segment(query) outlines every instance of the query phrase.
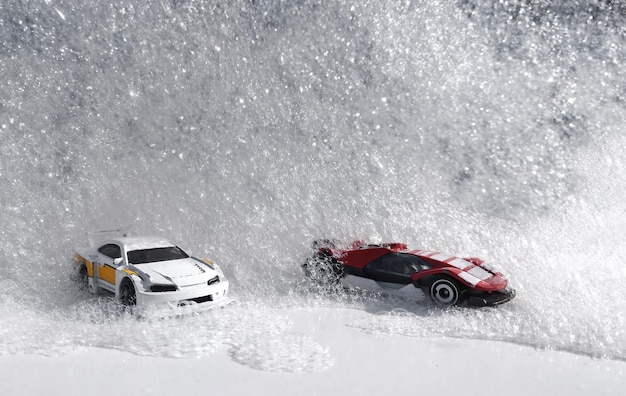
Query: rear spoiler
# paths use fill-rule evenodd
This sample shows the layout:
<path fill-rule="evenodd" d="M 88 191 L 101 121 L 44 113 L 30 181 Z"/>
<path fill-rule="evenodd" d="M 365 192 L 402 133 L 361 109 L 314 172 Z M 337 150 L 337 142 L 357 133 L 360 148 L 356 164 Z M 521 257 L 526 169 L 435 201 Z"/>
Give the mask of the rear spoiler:
<path fill-rule="evenodd" d="M 130 231 L 128 229 L 124 229 L 120 228 L 121 229 L 110 230 L 96 231 L 92 231 L 87 233 L 90 246 L 93 247 L 99 242 L 108 239 L 112 239 L 122 237 L 127 237 L 131 235 Z"/>

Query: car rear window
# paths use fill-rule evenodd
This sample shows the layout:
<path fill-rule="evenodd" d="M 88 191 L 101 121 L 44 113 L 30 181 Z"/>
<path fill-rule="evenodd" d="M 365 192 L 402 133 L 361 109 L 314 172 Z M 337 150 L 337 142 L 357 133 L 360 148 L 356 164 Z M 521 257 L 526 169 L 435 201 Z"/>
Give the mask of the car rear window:
<path fill-rule="evenodd" d="M 176 246 L 169 247 L 136 250 L 128 252 L 128 261 L 132 264 L 141 264 L 153 262 L 181 259 L 189 257 L 184 251 Z"/>

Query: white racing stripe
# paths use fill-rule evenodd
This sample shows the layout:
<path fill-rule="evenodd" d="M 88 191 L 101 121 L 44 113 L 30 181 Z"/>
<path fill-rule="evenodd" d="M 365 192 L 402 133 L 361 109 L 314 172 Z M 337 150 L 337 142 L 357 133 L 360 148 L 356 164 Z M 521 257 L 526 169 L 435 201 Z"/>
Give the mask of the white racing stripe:
<path fill-rule="evenodd" d="M 431 258 L 442 262 L 444 261 L 452 258 L 455 256 L 451 256 L 440 253 L 439 253 L 429 257 Z"/>
<path fill-rule="evenodd" d="M 468 271 L 466 271 L 470 274 L 481 280 L 485 280 L 491 277 L 493 275 L 489 273 L 489 272 L 482 268 L 478 266 L 476 266 Z"/>
<path fill-rule="evenodd" d="M 446 255 L 441 253 L 426 251 L 416 251 L 418 255 L 431 258 L 443 262 L 462 271 L 457 275 L 462 279 L 474 286 L 481 281 L 489 278 L 492 276 L 489 272 L 478 266 L 477 266 L 470 262 L 460 258 L 453 256 Z M 469 267 L 473 267 L 466 271 L 464 270 Z"/>
<path fill-rule="evenodd" d="M 475 286 L 478 282 L 482 281 L 480 279 L 467 272 L 466 272 L 463 271 L 459 273 L 458 276 L 469 283 L 473 286 Z"/>
<path fill-rule="evenodd" d="M 447 263 L 449 265 L 462 270 L 472 265 L 471 263 L 459 258 L 456 258 Z"/>

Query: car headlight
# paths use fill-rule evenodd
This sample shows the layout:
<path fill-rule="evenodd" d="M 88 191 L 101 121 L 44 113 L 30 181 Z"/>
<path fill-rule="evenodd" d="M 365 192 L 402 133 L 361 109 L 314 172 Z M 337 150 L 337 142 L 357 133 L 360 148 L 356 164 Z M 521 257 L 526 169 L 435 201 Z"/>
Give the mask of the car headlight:
<path fill-rule="evenodd" d="M 177 285 L 169 284 L 154 284 L 150 285 L 150 291 L 153 292 L 167 292 L 176 291 L 179 289 L 175 286 Z"/>

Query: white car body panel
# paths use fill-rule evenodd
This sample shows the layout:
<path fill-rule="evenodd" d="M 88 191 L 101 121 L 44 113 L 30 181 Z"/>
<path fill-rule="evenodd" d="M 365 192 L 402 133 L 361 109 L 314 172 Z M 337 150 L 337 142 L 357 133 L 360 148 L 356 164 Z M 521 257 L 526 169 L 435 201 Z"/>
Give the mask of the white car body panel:
<path fill-rule="evenodd" d="M 229 283 L 219 266 L 207 260 L 202 260 L 192 257 L 135 264 L 128 263 L 128 252 L 136 250 L 150 249 L 177 246 L 165 239 L 153 237 L 122 237 L 102 241 L 91 247 L 76 249 L 75 259 L 78 265 L 84 264 L 87 269 L 87 286 L 90 293 L 98 294 L 100 290 L 106 290 L 114 294 L 115 298 L 119 300 L 120 287 L 125 279 L 132 281 L 135 289 L 137 306 L 143 306 L 163 304 L 186 305 L 191 304 L 212 305 L 225 299 L 229 288 Z M 98 249 L 105 245 L 119 245 L 122 257 L 116 260 L 102 253 Z M 164 285 L 177 288 L 171 291 L 151 291 L 152 285 Z"/>
<path fill-rule="evenodd" d="M 145 271 L 150 271 L 151 277 L 160 276 L 159 282 L 167 283 L 171 280 L 179 286 L 188 286 L 198 284 L 206 281 L 217 274 L 214 270 L 210 270 L 208 275 L 206 274 L 207 270 L 202 268 L 200 263 L 190 257 L 186 259 L 174 260 L 141 264 L 141 269 Z"/>
<path fill-rule="evenodd" d="M 412 284 L 403 284 L 377 281 L 367 278 L 348 274 L 343 279 L 343 287 L 356 288 L 372 292 L 381 293 L 386 293 L 397 296 L 411 298 L 423 299 L 425 296 L 421 289 L 417 288 Z"/>

